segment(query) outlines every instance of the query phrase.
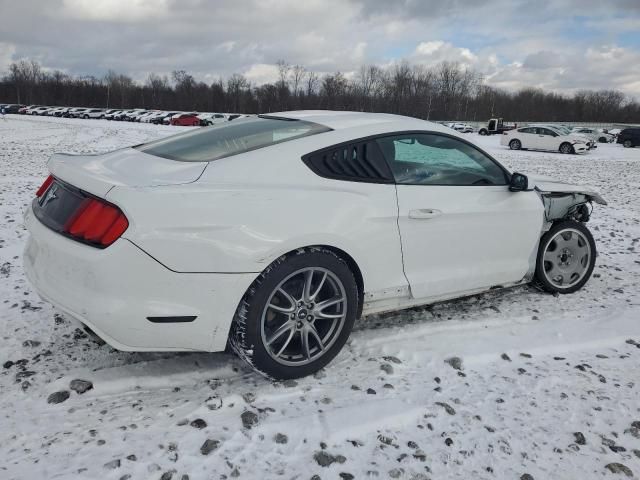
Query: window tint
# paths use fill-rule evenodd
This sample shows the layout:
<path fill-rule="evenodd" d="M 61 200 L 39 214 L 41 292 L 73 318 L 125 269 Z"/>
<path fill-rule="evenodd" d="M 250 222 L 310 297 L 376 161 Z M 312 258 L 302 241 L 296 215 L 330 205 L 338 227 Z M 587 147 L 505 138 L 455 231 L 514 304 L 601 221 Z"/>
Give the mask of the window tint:
<path fill-rule="evenodd" d="M 314 123 L 300 120 L 291 120 L 265 116 L 240 119 L 231 123 L 225 123 L 141 145 L 135 148 L 149 154 L 180 161 L 210 161 L 288 141 L 299 138 L 324 132 L 331 131 L 328 127 Z"/>
<path fill-rule="evenodd" d="M 507 178 L 504 170 L 489 157 L 472 146 L 457 139 L 443 135 L 429 134 L 409 134 L 399 136 L 379 138 L 377 142 L 390 165 L 397 184 L 428 185 L 507 185 Z"/>
<path fill-rule="evenodd" d="M 342 144 L 308 154 L 302 157 L 306 165 L 319 176 L 339 180 L 373 183 L 394 183 L 394 179 L 388 165 L 383 156 L 379 146 L 375 141 L 363 141 L 351 143 Z"/>

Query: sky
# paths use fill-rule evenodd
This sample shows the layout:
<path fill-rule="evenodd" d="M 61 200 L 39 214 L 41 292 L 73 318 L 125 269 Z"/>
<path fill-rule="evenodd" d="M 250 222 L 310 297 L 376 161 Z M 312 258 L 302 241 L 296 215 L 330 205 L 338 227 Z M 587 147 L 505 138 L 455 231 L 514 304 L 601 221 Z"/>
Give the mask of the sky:
<path fill-rule="evenodd" d="M 581 89 L 617 89 L 640 100 L 640 0 L 471 0 L 35 0 L 0 0 L 0 73 L 13 61 L 23 58 L 37 60 L 45 69 L 58 69 L 74 75 L 103 76 L 110 68 L 144 82 L 149 73 L 166 74 L 182 68 L 206 83 L 238 72 L 257 85 L 277 79 L 276 61 L 281 60 L 321 73 L 340 71 L 353 77 L 363 64 L 391 65 L 404 60 L 429 67 L 447 59 L 482 72 L 488 85 L 514 90 L 524 87 L 537 87 L 569 94 Z"/>

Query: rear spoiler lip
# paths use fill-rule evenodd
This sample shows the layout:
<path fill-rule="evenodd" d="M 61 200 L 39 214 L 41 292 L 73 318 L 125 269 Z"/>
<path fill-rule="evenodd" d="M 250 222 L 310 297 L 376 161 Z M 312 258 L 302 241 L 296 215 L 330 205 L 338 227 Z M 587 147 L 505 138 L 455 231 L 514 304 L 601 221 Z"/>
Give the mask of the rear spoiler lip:
<path fill-rule="evenodd" d="M 178 162 L 147 154 L 131 147 L 126 147 L 109 152 L 101 153 L 54 153 L 47 163 L 48 170 L 53 176 L 87 192 L 97 197 L 104 199 L 114 187 L 131 188 L 140 188 L 186 184 L 198 181 L 204 172 L 208 164 L 204 162 Z"/>
<path fill-rule="evenodd" d="M 48 170 L 55 178 L 98 197 L 105 198 L 108 193 L 116 184 L 104 181 L 93 175 L 80 173 L 80 169 L 76 165 L 65 162 L 65 159 L 72 158 L 94 158 L 100 155 L 95 153 L 88 154 L 62 153 L 54 153 L 47 163 Z"/>

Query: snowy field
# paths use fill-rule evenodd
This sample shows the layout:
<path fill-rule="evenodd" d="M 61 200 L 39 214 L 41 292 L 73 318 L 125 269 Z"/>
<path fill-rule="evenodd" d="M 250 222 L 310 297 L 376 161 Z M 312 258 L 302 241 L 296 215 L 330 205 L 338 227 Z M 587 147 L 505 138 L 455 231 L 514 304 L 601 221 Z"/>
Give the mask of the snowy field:
<path fill-rule="evenodd" d="M 98 152 L 142 142 L 178 132 L 181 128 L 90 120 L 9 117 L 0 124 L 0 329 L 0 479 L 282 479 L 398 478 L 403 479 L 587 479 L 640 477 L 640 150 L 607 144 L 581 157 L 537 152 L 512 152 L 499 145 L 499 138 L 468 134 L 510 168 L 526 173 L 544 174 L 598 188 L 610 205 L 596 206 L 590 224 L 600 251 L 593 279 L 577 294 L 555 297 L 526 286 L 389 315 L 361 319 L 342 353 L 320 375 L 296 381 L 273 383 L 255 374 L 231 354 L 137 354 L 117 352 L 86 337 L 71 322 L 37 297 L 23 275 L 21 255 L 27 234 L 22 224 L 22 213 L 46 175 L 45 161 L 55 151 Z M 74 379 L 90 380 L 94 387 L 81 395 L 69 387 Z M 49 395 L 68 390 L 71 396 L 62 403 L 48 404 Z M 462 359 L 460 371 L 444 361 L 452 356 Z"/>

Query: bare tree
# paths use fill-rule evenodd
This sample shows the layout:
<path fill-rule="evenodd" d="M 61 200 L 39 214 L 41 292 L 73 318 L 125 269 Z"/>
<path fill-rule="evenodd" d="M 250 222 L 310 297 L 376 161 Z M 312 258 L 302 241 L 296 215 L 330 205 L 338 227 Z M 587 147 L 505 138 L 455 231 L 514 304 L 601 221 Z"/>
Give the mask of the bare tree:
<path fill-rule="evenodd" d="M 311 71 L 307 71 L 306 76 L 306 93 L 307 97 L 311 97 L 315 94 L 318 87 L 319 78 L 317 73 Z"/>
<path fill-rule="evenodd" d="M 239 74 L 233 74 L 227 81 L 227 96 L 228 96 L 232 112 L 240 112 L 243 101 L 243 94 L 249 89 L 250 85 L 244 76 Z"/>
<path fill-rule="evenodd" d="M 147 78 L 146 85 L 151 91 L 151 101 L 153 105 L 157 105 L 161 103 L 163 94 L 169 89 L 169 82 L 167 76 L 161 76 L 154 73 L 150 73 Z"/>
<path fill-rule="evenodd" d="M 298 96 L 300 86 L 303 79 L 306 73 L 305 67 L 298 65 L 294 65 L 291 69 L 291 77 L 292 89 L 294 96 Z"/>

